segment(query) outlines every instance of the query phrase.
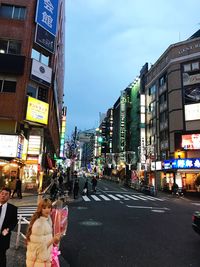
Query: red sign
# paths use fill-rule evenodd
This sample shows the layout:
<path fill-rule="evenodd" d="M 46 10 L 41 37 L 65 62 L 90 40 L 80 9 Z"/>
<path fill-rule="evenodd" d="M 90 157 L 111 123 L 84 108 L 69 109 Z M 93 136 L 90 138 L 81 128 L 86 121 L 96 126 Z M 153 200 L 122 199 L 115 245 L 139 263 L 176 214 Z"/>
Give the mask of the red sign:
<path fill-rule="evenodd" d="M 200 134 L 192 134 L 188 135 L 182 135 L 182 148 L 184 148 L 186 150 L 191 150 L 200 149 Z"/>

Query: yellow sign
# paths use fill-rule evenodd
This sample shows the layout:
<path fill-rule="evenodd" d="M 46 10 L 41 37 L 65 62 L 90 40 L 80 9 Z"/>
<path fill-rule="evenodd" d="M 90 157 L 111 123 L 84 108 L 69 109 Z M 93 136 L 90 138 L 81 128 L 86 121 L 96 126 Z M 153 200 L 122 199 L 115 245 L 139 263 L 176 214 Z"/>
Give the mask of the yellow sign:
<path fill-rule="evenodd" d="M 29 95 L 28 100 L 26 116 L 26 119 L 30 121 L 36 122 L 47 125 L 48 123 L 48 118 L 49 104 L 39 100 L 31 97 Z"/>

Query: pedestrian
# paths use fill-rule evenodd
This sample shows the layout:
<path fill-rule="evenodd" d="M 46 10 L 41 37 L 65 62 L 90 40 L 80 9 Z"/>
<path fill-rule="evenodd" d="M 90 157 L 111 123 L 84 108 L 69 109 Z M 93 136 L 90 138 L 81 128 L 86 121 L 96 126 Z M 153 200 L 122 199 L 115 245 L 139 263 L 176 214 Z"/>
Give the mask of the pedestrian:
<path fill-rule="evenodd" d="M 39 203 L 36 211 L 33 215 L 30 222 L 27 232 L 26 237 L 27 244 L 26 261 L 26 267 L 51 267 L 51 252 L 53 248 L 53 244 L 58 244 L 60 240 L 61 235 L 59 234 L 53 235 L 52 221 L 50 215 L 52 208 L 52 202 L 48 199 L 42 199 Z"/>
<path fill-rule="evenodd" d="M 174 183 L 172 186 L 172 194 L 175 195 L 179 195 L 178 191 L 178 187 L 179 188 L 177 183 Z"/>
<path fill-rule="evenodd" d="M 0 267 L 6 267 L 6 252 L 8 248 L 9 250 L 10 244 L 11 232 L 15 227 L 17 224 L 17 207 L 9 203 L 8 202 L 9 199 L 11 195 L 11 191 L 8 187 L 3 187 L 0 191 Z"/>
<path fill-rule="evenodd" d="M 19 177 L 16 178 L 16 183 L 15 188 L 12 194 L 11 198 L 13 198 L 15 193 L 17 193 L 17 197 L 21 199 L 22 199 L 22 183 Z"/>
<path fill-rule="evenodd" d="M 97 182 L 97 180 L 95 176 L 94 175 L 91 182 L 92 184 L 92 188 L 93 192 L 96 192 Z"/>
<path fill-rule="evenodd" d="M 83 189 L 83 195 L 87 195 L 88 196 L 89 195 L 88 184 L 88 179 L 86 179 Z"/>
<path fill-rule="evenodd" d="M 74 193 L 74 199 L 76 199 L 77 195 L 78 197 L 79 189 L 79 181 L 77 177 L 74 182 L 73 195 Z"/>

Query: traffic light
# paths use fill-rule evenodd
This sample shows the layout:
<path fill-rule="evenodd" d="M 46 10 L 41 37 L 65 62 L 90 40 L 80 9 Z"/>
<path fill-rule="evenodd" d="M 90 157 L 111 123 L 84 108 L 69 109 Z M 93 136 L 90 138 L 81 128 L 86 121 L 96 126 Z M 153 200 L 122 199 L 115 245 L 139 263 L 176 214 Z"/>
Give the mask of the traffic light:
<path fill-rule="evenodd" d="M 97 139 L 99 143 L 102 143 L 103 141 L 103 137 L 99 136 Z"/>

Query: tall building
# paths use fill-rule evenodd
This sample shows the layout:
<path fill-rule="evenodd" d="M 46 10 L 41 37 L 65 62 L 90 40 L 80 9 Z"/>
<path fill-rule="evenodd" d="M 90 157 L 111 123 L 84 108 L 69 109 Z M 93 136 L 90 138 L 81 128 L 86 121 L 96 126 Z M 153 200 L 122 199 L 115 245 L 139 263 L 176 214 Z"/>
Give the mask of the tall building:
<path fill-rule="evenodd" d="M 59 157 L 61 121 L 63 104 L 64 77 L 64 0 L 34 0 L 30 1 L 20 0 L 5 0 L 0 2 L 0 109 L 0 183 L 12 183 L 13 179 L 19 175 L 22 179 L 25 189 L 34 188 L 39 181 L 44 171 L 54 166 L 53 158 L 55 153 Z"/>
<path fill-rule="evenodd" d="M 154 166 L 149 167 L 149 179 L 150 183 L 155 184 L 156 179 L 155 174 L 160 175 L 157 178 L 158 186 L 164 187 L 170 189 L 175 180 L 179 186 L 184 188 L 188 191 L 195 190 L 195 179 L 199 173 L 200 163 L 200 84 L 200 36 L 199 31 L 187 40 L 169 46 L 167 50 L 163 53 L 150 69 L 146 75 L 146 87 L 145 85 L 146 107 L 147 111 L 146 118 L 147 132 L 146 146 L 148 149 L 147 160 L 149 164 L 154 162 Z M 162 161 L 162 167 L 159 163 Z M 157 172 L 153 172 L 156 168 Z"/>

